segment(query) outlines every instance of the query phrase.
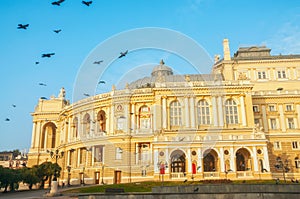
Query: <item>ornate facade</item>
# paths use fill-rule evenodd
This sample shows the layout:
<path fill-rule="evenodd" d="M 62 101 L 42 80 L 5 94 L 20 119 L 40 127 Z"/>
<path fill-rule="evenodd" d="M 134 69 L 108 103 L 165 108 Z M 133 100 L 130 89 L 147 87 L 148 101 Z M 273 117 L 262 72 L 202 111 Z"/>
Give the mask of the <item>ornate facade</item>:
<path fill-rule="evenodd" d="M 60 182 L 75 184 L 84 183 L 93 184 L 130 182 L 146 180 L 183 180 L 222 179 L 226 178 L 234 180 L 286 178 L 284 179 L 300 179 L 300 92 L 298 88 L 300 76 L 300 55 L 286 55 L 272 56 L 269 49 L 265 47 L 240 48 L 231 58 L 228 41 L 226 38 L 223 42 L 224 55 L 222 59 L 216 55 L 211 74 L 174 75 L 172 69 L 163 62 L 153 68 L 152 75 L 126 85 L 122 91 L 113 88 L 111 92 L 95 95 L 71 104 L 65 98 L 63 88 L 59 95 L 48 100 L 40 99 L 33 113 L 33 122 L 32 139 L 28 165 L 40 164 L 45 161 L 54 161 L 48 153 L 56 150 L 65 154 L 56 160 L 62 168 Z"/>

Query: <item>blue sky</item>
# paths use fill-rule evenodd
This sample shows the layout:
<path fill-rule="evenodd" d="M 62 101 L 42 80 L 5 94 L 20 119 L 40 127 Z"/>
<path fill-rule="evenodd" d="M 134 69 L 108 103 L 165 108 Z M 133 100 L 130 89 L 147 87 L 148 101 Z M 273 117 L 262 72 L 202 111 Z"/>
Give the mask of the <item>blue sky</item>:
<path fill-rule="evenodd" d="M 72 100 L 74 83 L 82 65 L 92 53 L 97 53 L 97 48 L 108 39 L 123 32 L 138 28 L 153 27 L 169 29 L 179 32 L 196 41 L 212 57 L 216 54 L 222 54 L 222 40 L 228 37 L 232 55 L 240 46 L 263 45 L 272 48 L 271 54 L 300 54 L 300 1 L 294 0 L 287 1 L 283 0 L 253 0 L 249 1 L 233 0 L 128 0 L 96 0 L 88 7 L 82 4 L 80 0 L 66 0 L 59 7 L 51 5 L 51 0 L 16 0 L 6 1 L 2 0 L 0 6 L 0 87 L 1 91 L 0 134 L 2 140 L 0 144 L 0 151 L 17 149 L 24 150 L 30 147 L 32 123 L 31 113 L 41 96 L 49 97 L 58 94 L 60 88 L 65 87 L 68 99 Z M 109 91 L 112 84 L 120 84 L 123 80 L 124 73 L 116 67 L 124 67 L 127 72 L 136 68 L 146 67 L 151 69 L 152 65 L 159 62 L 162 57 L 168 66 L 174 67 L 180 73 L 191 73 L 188 62 L 171 53 L 161 50 L 141 49 L 130 53 L 122 60 L 115 60 L 100 78 L 104 78 L 108 84 L 100 85 L 94 93 Z M 41 53 L 56 52 L 52 58 L 41 58 Z M 29 24 L 28 30 L 17 29 L 18 23 Z M 203 67 L 200 73 L 210 73 L 210 67 Z M 59 34 L 54 33 L 53 29 L 63 29 Z M 142 72 L 136 72 L 134 76 L 145 76 Z M 47 87 L 39 86 L 40 82 L 46 83 Z M 9 122 L 5 122 L 5 118 L 10 118 Z M 37 60 L 40 64 L 34 64 Z M 17 107 L 12 107 L 13 103 Z"/>

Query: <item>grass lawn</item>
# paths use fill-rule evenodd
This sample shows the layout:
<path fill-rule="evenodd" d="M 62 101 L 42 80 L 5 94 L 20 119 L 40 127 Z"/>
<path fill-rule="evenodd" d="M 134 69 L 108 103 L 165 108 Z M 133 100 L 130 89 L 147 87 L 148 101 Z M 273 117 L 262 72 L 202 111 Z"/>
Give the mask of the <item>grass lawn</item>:
<path fill-rule="evenodd" d="M 159 186 L 181 186 L 189 185 L 210 184 L 261 184 L 275 184 L 275 180 L 258 180 L 236 181 L 226 181 L 222 180 L 210 181 L 206 180 L 208 181 L 190 181 L 186 182 L 180 181 L 168 181 L 161 183 L 163 182 L 157 181 L 139 182 L 133 183 L 115 184 L 103 185 L 99 185 L 89 186 L 71 189 L 64 191 L 64 193 L 92 193 L 105 192 L 106 187 L 107 188 L 123 188 L 125 192 L 150 192 L 152 191 L 152 187 Z M 282 180 L 280 183 L 284 183 Z"/>

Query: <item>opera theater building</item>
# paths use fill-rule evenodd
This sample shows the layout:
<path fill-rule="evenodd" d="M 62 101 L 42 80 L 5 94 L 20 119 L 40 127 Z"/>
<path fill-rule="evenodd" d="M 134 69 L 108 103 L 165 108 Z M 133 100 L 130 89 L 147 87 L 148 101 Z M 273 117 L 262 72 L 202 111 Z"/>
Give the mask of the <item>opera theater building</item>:
<path fill-rule="evenodd" d="M 300 179 L 300 55 L 271 55 L 271 50 L 265 46 L 241 47 L 231 57 L 228 39 L 223 39 L 223 56 L 216 56 L 210 74 L 175 74 L 170 66 L 162 60 L 158 65 L 153 67 L 152 73 L 135 81 L 127 83 L 121 91 L 113 86 L 110 92 L 99 94 L 71 103 L 65 97 L 64 88 L 58 96 L 39 100 L 32 114 L 33 120 L 32 139 L 29 153 L 28 167 L 48 161 L 57 162 L 62 168 L 59 179 L 59 183 L 81 184 L 121 183 L 154 180 L 175 181 L 217 179 L 244 180 L 263 179 Z M 53 159 L 50 155 L 57 155 Z"/>

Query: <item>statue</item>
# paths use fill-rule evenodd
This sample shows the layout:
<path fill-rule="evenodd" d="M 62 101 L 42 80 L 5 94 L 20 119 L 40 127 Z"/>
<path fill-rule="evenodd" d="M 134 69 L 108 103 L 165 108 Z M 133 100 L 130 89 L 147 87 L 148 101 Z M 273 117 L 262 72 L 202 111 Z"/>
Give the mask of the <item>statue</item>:
<path fill-rule="evenodd" d="M 58 97 L 58 98 L 63 99 L 65 98 L 65 90 L 63 86 L 60 90 Z"/>

